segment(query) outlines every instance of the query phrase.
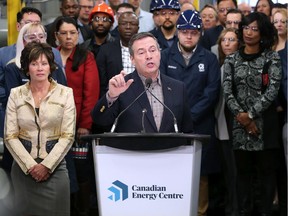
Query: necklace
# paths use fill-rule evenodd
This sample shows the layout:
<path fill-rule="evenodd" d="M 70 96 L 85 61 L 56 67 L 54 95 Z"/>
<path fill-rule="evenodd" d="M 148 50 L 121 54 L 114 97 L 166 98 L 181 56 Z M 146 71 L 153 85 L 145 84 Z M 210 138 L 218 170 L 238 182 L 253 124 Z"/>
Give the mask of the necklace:
<path fill-rule="evenodd" d="M 45 98 L 47 95 L 49 91 L 49 87 L 40 89 L 38 88 L 39 89 L 31 87 L 31 89 L 34 100 L 36 107 L 40 107 L 39 106 L 41 103 L 44 98 L 45 100 Z M 50 84 L 49 85 L 50 87 Z"/>

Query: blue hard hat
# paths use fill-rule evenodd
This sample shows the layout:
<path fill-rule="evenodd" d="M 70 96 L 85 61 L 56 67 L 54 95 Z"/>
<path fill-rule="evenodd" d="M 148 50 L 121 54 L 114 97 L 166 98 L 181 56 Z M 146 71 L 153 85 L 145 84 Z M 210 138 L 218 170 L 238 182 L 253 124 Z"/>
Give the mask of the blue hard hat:
<path fill-rule="evenodd" d="M 150 7 L 150 11 L 152 14 L 155 9 L 157 5 L 158 1 L 159 0 L 151 0 Z"/>
<path fill-rule="evenodd" d="M 183 29 L 200 30 L 202 27 L 202 20 L 198 11 L 187 10 L 183 12 L 182 12 L 179 17 L 176 24 L 177 29 Z"/>
<path fill-rule="evenodd" d="M 173 9 L 179 11 L 180 11 L 180 6 L 178 0 L 152 0 L 150 6 L 150 11 L 153 12 L 154 10 L 169 9 Z M 151 6 L 151 5 L 153 6 L 153 11 Z"/>

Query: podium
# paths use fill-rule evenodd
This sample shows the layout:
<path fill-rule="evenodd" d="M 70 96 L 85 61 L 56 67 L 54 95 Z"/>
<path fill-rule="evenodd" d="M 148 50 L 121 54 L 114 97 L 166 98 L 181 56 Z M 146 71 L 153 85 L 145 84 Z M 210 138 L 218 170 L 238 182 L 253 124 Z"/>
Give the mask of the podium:
<path fill-rule="evenodd" d="M 92 140 L 98 203 L 99 214 L 102 216 L 197 216 L 199 187 L 202 144 L 209 141 L 210 136 L 206 135 L 185 134 L 179 133 L 106 133 L 102 134 L 98 134 L 82 136 L 81 140 Z"/>

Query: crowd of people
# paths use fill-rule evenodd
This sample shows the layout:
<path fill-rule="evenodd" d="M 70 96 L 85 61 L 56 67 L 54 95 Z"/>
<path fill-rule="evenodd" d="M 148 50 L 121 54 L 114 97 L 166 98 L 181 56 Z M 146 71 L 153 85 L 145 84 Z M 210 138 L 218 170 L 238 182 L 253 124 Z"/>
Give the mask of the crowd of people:
<path fill-rule="evenodd" d="M 137 102 L 119 118 L 114 132 L 141 132 L 145 123 L 145 131 L 151 133 L 175 132 L 173 117 L 177 119 L 179 132 L 211 135 L 208 143 L 202 146 L 202 150 L 198 206 L 198 216 L 224 215 L 229 216 L 287 216 L 287 41 L 288 33 L 287 4 L 274 3 L 270 0 L 258 0 L 256 5 L 238 4 L 236 0 L 217 0 L 216 5 L 208 4 L 197 10 L 193 4 L 193 0 L 151 0 L 150 11 L 141 9 L 142 0 L 110 0 L 106 3 L 100 0 L 61 0 L 60 9 L 62 14 L 52 22 L 44 26 L 42 22 L 42 14 L 37 8 L 25 7 L 17 14 L 18 39 L 15 44 L 0 48 L 0 136 L 4 139 L 5 147 L 1 166 L 11 180 L 13 205 L 2 208 L 6 215 L 88 216 L 98 214 L 90 210 L 97 205 L 96 187 L 91 146 L 80 139 L 82 135 L 109 132 L 117 116 L 137 98 Z M 148 112 L 141 120 L 143 107 Z M 87 154 L 79 158 L 79 149 Z M 152 79 L 147 92 L 147 79 Z M 144 96 L 138 99 L 142 91 Z M 163 102 L 169 109 L 164 108 Z"/>

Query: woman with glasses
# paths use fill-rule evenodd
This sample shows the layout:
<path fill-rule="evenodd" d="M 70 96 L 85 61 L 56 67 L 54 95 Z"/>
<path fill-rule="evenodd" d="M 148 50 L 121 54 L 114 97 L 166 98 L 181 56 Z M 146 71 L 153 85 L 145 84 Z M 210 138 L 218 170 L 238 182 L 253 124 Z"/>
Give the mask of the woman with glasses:
<path fill-rule="evenodd" d="M 279 131 L 278 116 L 276 110 L 276 106 L 274 102 L 278 94 L 281 78 L 281 65 L 280 58 L 277 52 L 272 51 L 272 47 L 277 39 L 277 32 L 273 25 L 270 21 L 269 17 L 262 13 L 256 12 L 250 14 L 243 18 L 239 25 L 239 41 L 245 45 L 233 54 L 226 57 L 224 64 L 224 80 L 223 84 L 226 103 L 233 116 L 232 134 L 231 139 L 233 146 L 237 170 L 237 187 L 239 216 L 251 216 L 254 195 L 252 193 L 253 178 L 257 178 L 259 188 L 257 188 L 259 203 L 259 210 L 262 216 L 271 215 L 276 183 L 276 171 L 278 167 L 279 141 Z"/>
<path fill-rule="evenodd" d="M 67 85 L 73 89 L 75 103 L 76 105 L 77 116 L 76 121 L 76 131 L 74 148 L 75 147 L 87 148 L 81 144 L 79 137 L 82 135 L 87 135 L 90 133 L 92 125 L 92 119 L 90 115 L 90 112 L 98 100 L 100 92 L 100 88 L 98 71 L 95 59 L 93 54 L 82 46 L 78 44 L 78 40 L 79 34 L 76 21 L 70 17 L 61 17 L 57 22 L 55 36 L 59 44 L 58 50 L 59 49 L 64 67 L 67 80 Z M 90 199 L 90 169 L 92 165 L 86 157 L 82 159 L 75 159 L 76 170 L 79 189 L 77 193 L 76 208 L 77 206 L 80 215 L 88 215 Z"/>
<path fill-rule="evenodd" d="M 47 35 L 44 28 L 41 24 L 37 23 L 28 23 L 23 26 L 19 33 L 16 44 L 16 55 L 15 59 L 11 60 L 4 69 L 5 75 L 5 83 L 2 84 L 5 86 L 6 94 L 6 98 L 8 99 L 11 89 L 15 87 L 19 86 L 27 82 L 29 78 L 25 74 L 21 73 L 21 64 L 20 60 L 22 51 L 27 44 L 34 41 L 41 43 L 46 43 Z M 66 85 L 66 80 L 65 76 L 61 67 L 57 66 L 55 71 L 52 76 L 57 82 L 61 84 Z M 53 55 L 55 52 L 53 50 Z"/>
<path fill-rule="evenodd" d="M 14 208 L 18 215 L 66 216 L 70 216 L 70 193 L 68 172 L 64 158 L 73 143 L 75 130 L 75 106 L 72 89 L 59 84 L 51 77 L 51 73 L 55 72 L 56 66 L 53 53 L 51 48 L 48 44 L 44 43 L 31 42 L 26 45 L 22 52 L 20 61 L 21 67 L 21 71 L 28 79 L 27 83 L 11 90 L 7 106 L 4 135 L 5 144 L 12 155 L 14 159 L 11 172 L 11 178 L 13 183 L 14 193 Z"/>
<path fill-rule="evenodd" d="M 225 102 L 223 94 L 223 77 L 224 69 L 223 64 L 226 57 L 227 56 L 232 54 L 238 50 L 240 45 L 237 35 L 237 30 L 234 28 L 226 28 L 221 32 L 217 42 L 218 48 L 219 61 L 221 68 L 221 81 L 222 85 L 221 89 L 218 103 L 215 110 L 215 116 L 217 120 L 216 125 L 216 136 L 218 139 L 220 144 L 223 172 L 226 190 L 225 197 L 225 211 L 227 215 L 236 215 L 237 211 L 237 204 L 236 181 L 236 169 L 235 162 L 232 145 L 230 139 L 231 134 L 228 133 L 229 125 L 231 118 L 231 114 L 225 106 Z"/>

